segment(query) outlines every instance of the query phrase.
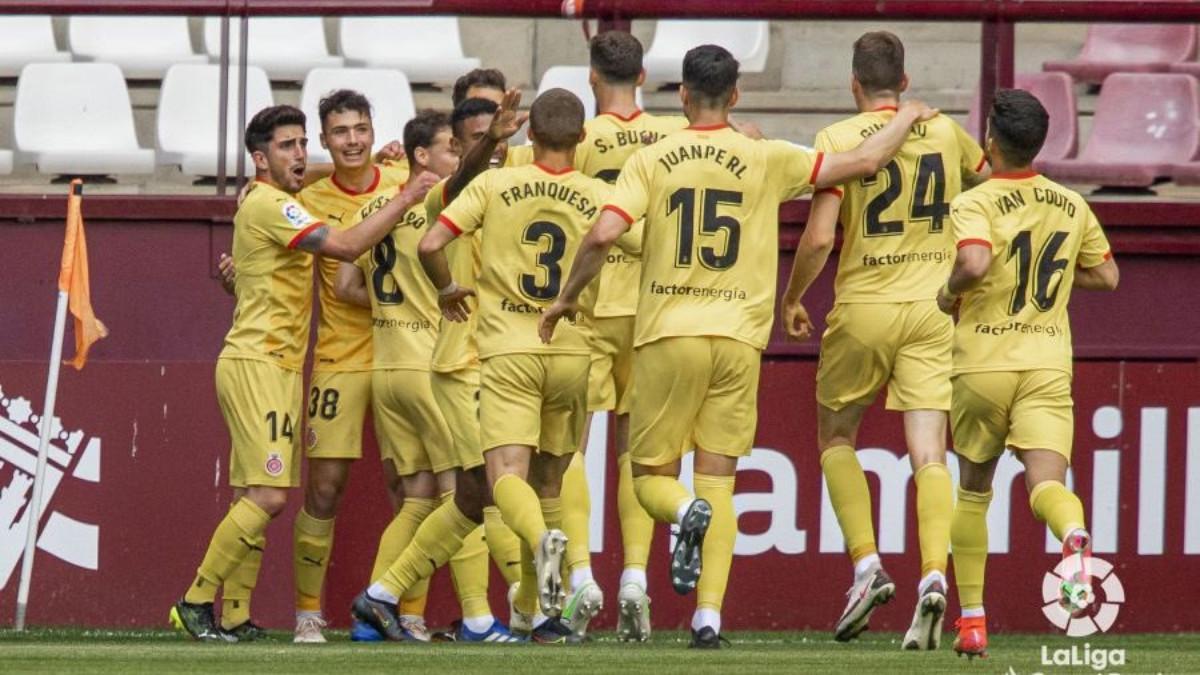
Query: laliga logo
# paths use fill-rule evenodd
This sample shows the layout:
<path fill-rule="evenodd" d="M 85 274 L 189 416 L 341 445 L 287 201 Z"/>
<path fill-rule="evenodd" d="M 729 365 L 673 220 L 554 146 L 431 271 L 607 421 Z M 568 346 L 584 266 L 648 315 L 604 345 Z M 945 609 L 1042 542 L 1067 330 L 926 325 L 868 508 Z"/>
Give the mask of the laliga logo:
<path fill-rule="evenodd" d="M 1125 595 L 1123 586 L 1109 562 L 1098 558 L 1086 558 L 1085 565 L 1091 576 L 1091 583 L 1081 583 L 1082 571 L 1079 556 L 1075 555 L 1063 560 L 1051 571 L 1045 574 L 1042 584 L 1044 606 L 1042 611 L 1049 621 L 1072 637 L 1084 637 L 1109 630 L 1115 622 Z M 1094 589 L 1097 583 L 1103 592 L 1103 601 L 1098 604 Z"/>

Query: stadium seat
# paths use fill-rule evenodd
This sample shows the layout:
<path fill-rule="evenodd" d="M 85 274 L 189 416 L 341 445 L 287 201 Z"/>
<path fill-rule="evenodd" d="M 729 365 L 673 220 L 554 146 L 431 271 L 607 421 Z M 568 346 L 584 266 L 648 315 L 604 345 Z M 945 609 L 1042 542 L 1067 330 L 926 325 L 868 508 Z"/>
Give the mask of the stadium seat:
<path fill-rule="evenodd" d="M 327 50 L 323 19 L 319 17 L 288 17 L 284 18 L 253 18 L 249 20 L 248 64 L 263 68 L 272 80 L 302 81 L 312 68 L 335 68 L 344 65 L 342 57 L 331 55 Z M 207 16 L 204 23 L 204 40 L 206 53 L 215 61 L 220 58 L 220 18 Z M 240 20 L 230 20 L 230 47 L 231 63 L 235 63 L 239 48 Z"/>
<path fill-rule="evenodd" d="M 72 52 L 78 60 L 114 63 L 120 67 L 127 78 L 138 79 L 160 79 L 169 67 L 177 63 L 204 63 L 208 59 L 203 55 L 194 53 L 191 46 L 187 16 L 73 16 L 69 22 L 69 41 Z"/>
<path fill-rule="evenodd" d="M 1169 67 L 1170 72 L 1189 74 L 1196 77 L 1200 77 L 1200 62 L 1194 61 L 1183 61 L 1185 62 L 1174 63 Z"/>
<path fill-rule="evenodd" d="M 30 63 L 66 62 L 71 60 L 71 56 L 68 52 L 58 51 L 54 38 L 51 17 L 46 15 L 30 16 L 10 16 L 4 16 L 0 24 L 0 77 L 16 77 L 23 67 Z"/>
<path fill-rule="evenodd" d="M 29 64 L 22 70 L 17 84 L 14 107 L 14 136 L 16 149 L 26 161 L 33 161 L 42 174 L 93 175 L 151 173 L 154 167 L 155 151 L 138 147 L 131 104 L 123 73 L 115 64 Z"/>
<path fill-rule="evenodd" d="M 575 94 L 579 97 L 585 107 L 585 119 L 592 119 L 596 114 L 596 100 L 589 83 L 589 68 L 585 66 L 553 66 L 544 73 L 539 84 L 538 95 L 552 88 L 563 88 Z M 642 91 L 639 87 L 636 92 L 637 106 L 642 107 Z"/>
<path fill-rule="evenodd" d="M 180 165 L 183 174 L 206 177 L 218 174 L 220 66 L 206 64 L 183 64 L 170 67 L 163 80 L 157 111 L 157 142 L 160 165 Z M 237 70 L 231 69 L 227 114 L 228 124 L 226 171 L 228 175 L 236 175 L 238 157 L 243 158 L 246 175 L 252 175 L 254 170 L 248 154 L 238 145 L 237 88 Z M 259 111 L 274 104 L 268 77 L 263 69 L 251 65 L 247 70 L 246 120 Z"/>
<path fill-rule="evenodd" d="M 0 174 L 6 175 L 11 173 L 13 169 L 13 154 L 11 150 L 0 149 Z"/>
<path fill-rule="evenodd" d="M 373 123 L 377 148 L 390 141 L 402 139 L 404 125 L 415 116 L 415 105 L 409 81 L 401 71 L 390 69 L 366 69 L 354 68 L 332 69 L 321 68 L 312 70 L 305 80 L 301 96 L 301 107 L 307 118 L 307 127 L 309 158 L 311 162 L 331 162 L 330 154 L 320 144 L 321 121 L 318 112 L 319 102 L 322 97 L 336 89 L 347 88 L 363 93 L 371 102 Z"/>
<path fill-rule="evenodd" d="M 457 17 L 449 16 L 427 17 L 346 17 L 341 19 L 339 31 L 341 51 L 350 65 L 378 68 L 393 68 L 403 71 L 410 82 L 442 84 L 451 84 L 461 75 L 480 66 L 480 59 L 464 56 Z"/>
<path fill-rule="evenodd" d="M 1038 168 L 1051 177 L 1061 181 L 1125 187 L 1148 187 L 1161 177 L 1170 175 L 1173 166 L 1191 161 L 1200 149 L 1200 90 L 1195 79 L 1182 74 L 1129 74 L 1117 73 L 1106 78 L 1096 106 L 1091 135 L 1077 160 L 1046 160 Z"/>
<path fill-rule="evenodd" d="M 652 42 L 644 57 L 647 82 L 662 83 L 676 83 L 682 80 L 682 62 L 687 51 L 696 46 L 704 44 L 716 44 L 728 49 L 739 62 L 741 73 L 757 73 L 765 70 L 769 47 L 769 21 L 691 20 L 658 20 Z"/>
<path fill-rule="evenodd" d="M 1063 72 L 1016 74 L 1014 81 L 1014 87 L 1029 91 L 1043 104 L 1049 115 L 1049 128 L 1046 140 L 1035 164 L 1043 160 L 1056 160 L 1074 157 L 1078 147 L 1078 119 L 1075 95 L 1071 78 Z M 980 94 L 977 90 L 968 115 L 966 130 L 978 138 L 982 137 L 987 118 L 980 112 Z"/>
<path fill-rule="evenodd" d="M 1043 64 L 1043 70 L 1066 72 L 1077 80 L 1091 84 L 1101 84 L 1109 74 L 1121 72 L 1166 72 L 1171 64 L 1194 59 L 1197 46 L 1196 26 L 1188 24 L 1134 24 L 1130 25 L 1112 24 L 1089 25 L 1087 36 L 1079 55 L 1073 59 L 1065 61 L 1048 61 Z"/>

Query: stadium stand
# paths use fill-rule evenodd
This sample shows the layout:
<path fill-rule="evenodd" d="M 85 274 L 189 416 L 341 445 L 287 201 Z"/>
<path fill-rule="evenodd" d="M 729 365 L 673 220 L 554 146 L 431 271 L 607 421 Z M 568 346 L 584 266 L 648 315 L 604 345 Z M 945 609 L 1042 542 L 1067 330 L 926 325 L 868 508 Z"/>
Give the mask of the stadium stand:
<path fill-rule="evenodd" d="M 37 16 L 4 16 L 0 24 L 0 77 L 16 77 L 27 63 L 66 62 L 71 60 L 70 53 L 58 50 L 55 41 L 51 16 L 43 15 Z"/>
<path fill-rule="evenodd" d="M 1150 25 L 1097 24 L 1089 27 L 1087 37 L 1077 58 L 1064 61 L 1047 61 L 1043 66 L 1043 70 L 1065 72 L 1077 80 L 1091 84 L 1101 84 L 1109 74 L 1120 72 L 1166 72 L 1173 64 L 1193 59 L 1196 55 L 1197 35 L 1195 26 L 1182 24 Z"/>
<path fill-rule="evenodd" d="M 712 43 L 726 48 L 738 59 L 742 73 L 760 73 L 765 69 L 769 50 L 770 23 L 765 21 L 733 21 L 659 20 L 656 26 L 653 42 L 645 54 L 644 63 L 647 82 L 662 83 L 680 82 L 683 57 L 689 49 L 699 44 Z"/>
<path fill-rule="evenodd" d="M 193 53 L 187 17 L 139 16 L 74 16 L 69 21 L 69 41 L 72 53 L 78 61 L 110 62 L 119 65 L 126 79 L 161 78 L 168 68 L 178 63 L 206 63 L 206 55 Z"/>
<path fill-rule="evenodd" d="M 16 148 L 24 160 L 33 162 L 42 174 L 71 175 L 145 174 L 153 171 L 155 158 L 153 150 L 141 148 L 137 141 L 129 94 L 121 69 L 113 63 L 28 64 L 22 71 L 18 81 L 14 109 L 14 135 Z"/>
<path fill-rule="evenodd" d="M 415 106 L 410 84 L 404 73 L 394 69 L 338 68 L 318 68 L 309 72 L 303 85 L 300 107 L 306 114 L 310 161 L 323 162 L 331 161 L 330 155 L 320 144 L 321 123 L 318 113 L 319 100 L 333 90 L 344 88 L 354 89 L 366 95 L 372 106 L 372 116 L 377 147 L 391 140 L 402 138 L 404 125 L 415 116 Z"/>
<path fill-rule="evenodd" d="M 185 175 L 208 177 L 218 175 L 220 67 L 216 65 L 200 64 L 180 64 L 170 68 L 164 77 L 157 109 L 156 142 L 159 151 L 158 160 L 159 165 L 179 165 Z M 250 118 L 254 112 L 275 103 L 266 71 L 251 65 L 247 70 L 246 119 Z M 237 96 L 231 96 L 227 103 L 227 123 L 230 130 L 226 143 L 227 173 L 237 174 L 237 158 L 243 157 L 246 176 L 254 171 L 248 154 L 238 144 L 237 123 Z M 229 91 L 237 91 L 237 70 L 231 70 Z"/>
<path fill-rule="evenodd" d="M 12 150 L 0 149 L 0 174 L 8 174 L 12 172 L 13 168 L 13 155 Z"/>
<path fill-rule="evenodd" d="M 538 95 L 552 88 L 562 88 L 570 91 L 580 98 L 584 106 L 586 119 L 592 119 L 596 113 L 596 103 L 594 94 L 589 86 L 589 68 L 585 66 L 553 66 L 544 73 L 539 84 Z M 637 102 L 640 108 L 643 104 L 641 87 L 637 91 Z"/>
<path fill-rule="evenodd" d="M 330 68 L 343 66 L 344 58 L 330 54 L 326 43 L 324 26 L 321 17 L 297 17 L 273 18 L 253 18 L 249 19 L 248 64 L 263 68 L 272 80 L 302 82 L 310 69 L 323 67 Z M 209 16 L 204 23 L 204 43 L 206 53 L 215 60 L 220 57 L 220 20 Z M 230 55 L 233 60 L 239 53 L 240 21 L 230 20 Z"/>
<path fill-rule="evenodd" d="M 461 74 L 479 66 L 481 59 L 464 56 L 458 21 L 457 17 L 344 17 L 339 24 L 339 38 L 340 48 L 349 65 L 377 68 L 394 68 L 403 71 L 410 82 L 444 84 L 450 84 Z"/>
<path fill-rule="evenodd" d="M 1041 169 L 1049 176 L 1061 181 L 1120 187 L 1146 187 L 1171 174 L 1173 166 L 1194 160 L 1200 147 L 1200 92 L 1195 78 L 1179 74 L 1116 73 L 1105 80 L 1098 102 L 1090 138 L 1077 159 L 1048 160 L 1041 163 Z"/>
<path fill-rule="evenodd" d="M 1063 73 L 1057 72 L 1016 74 L 1013 87 L 1030 91 L 1045 107 L 1049 115 L 1049 129 L 1045 143 L 1034 164 L 1039 164 L 1045 160 L 1060 160 L 1074 157 L 1078 149 L 1079 132 L 1076 100 L 1071 77 Z M 980 114 L 980 96 L 977 88 L 967 119 L 966 129 L 978 138 L 982 135 L 987 120 Z"/>

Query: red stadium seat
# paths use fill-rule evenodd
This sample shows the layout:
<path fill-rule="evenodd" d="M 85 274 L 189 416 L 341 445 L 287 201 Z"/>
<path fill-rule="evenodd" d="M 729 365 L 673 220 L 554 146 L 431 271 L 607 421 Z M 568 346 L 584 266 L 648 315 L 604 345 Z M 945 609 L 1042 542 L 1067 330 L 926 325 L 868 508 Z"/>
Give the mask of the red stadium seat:
<path fill-rule="evenodd" d="M 1188 74 L 1193 76 L 1200 77 L 1200 62 L 1196 61 L 1183 61 L 1185 62 L 1175 63 L 1171 65 L 1169 70 L 1172 72 Z"/>
<path fill-rule="evenodd" d="M 1066 61 L 1048 61 L 1043 64 L 1043 70 L 1066 72 L 1077 80 L 1092 84 L 1101 84 L 1109 74 L 1121 72 L 1165 72 L 1172 64 L 1191 60 L 1196 55 L 1197 35 L 1195 26 L 1184 24 L 1135 24 L 1131 25 L 1111 24 L 1089 25 L 1087 37 L 1079 55 L 1074 59 Z"/>
<path fill-rule="evenodd" d="M 1097 104 L 1091 135 L 1079 158 L 1074 160 L 1049 160 L 1039 163 L 1039 169 L 1051 177 L 1062 181 L 1126 187 L 1149 187 L 1157 178 L 1170 175 L 1173 165 L 1190 162 L 1200 148 L 1200 95 L 1196 78 L 1178 74 L 1126 74 L 1113 74 L 1106 79 Z"/>
<path fill-rule="evenodd" d="M 1036 161 L 1068 159 L 1075 156 L 1078 146 L 1078 119 L 1072 79 L 1064 73 L 1027 73 L 1015 75 L 1014 87 L 1029 91 L 1043 104 L 1049 115 L 1049 131 L 1043 148 Z M 966 130 L 980 138 L 986 124 L 986 116 L 980 112 L 980 95 L 977 91 L 968 115 Z"/>

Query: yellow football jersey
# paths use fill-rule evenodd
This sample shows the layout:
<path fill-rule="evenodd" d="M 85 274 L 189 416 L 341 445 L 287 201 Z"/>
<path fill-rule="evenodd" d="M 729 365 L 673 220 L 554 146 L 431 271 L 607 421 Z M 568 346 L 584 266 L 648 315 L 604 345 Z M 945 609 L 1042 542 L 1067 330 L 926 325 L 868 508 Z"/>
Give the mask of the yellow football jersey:
<path fill-rule="evenodd" d="M 479 239 L 482 265 L 477 281 L 479 323 L 476 334 L 480 359 L 507 353 L 528 353 L 589 354 L 588 346 L 580 330 L 572 324 L 561 325 L 549 346 L 541 343 L 536 330 L 540 314 L 557 298 L 583 236 L 595 220 L 611 188 L 605 183 L 571 170 L 556 173 L 536 165 L 490 170 L 480 175 L 439 215 L 439 221 L 457 233 L 475 233 Z"/>
<path fill-rule="evenodd" d="M 956 123 L 944 114 L 926 122 L 916 123 L 896 156 L 877 174 L 835 188 L 842 196 L 839 218 L 844 232 L 835 284 L 835 303 L 906 302 L 933 298 L 953 266 L 954 250 L 946 225 L 950 202 L 962 191 L 963 177 L 981 172 L 986 162 L 981 147 Z M 895 108 L 887 107 L 865 112 L 825 128 L 816 136 L 816 149 L 827 152 L 850 151 L 894 118 Z"/>
<path fill-rule="evenodd" d="M 1112 256 L 1109 244 L 1091 209 L 1081 195 L 1033 172 L 992 176 L 991 180 L 957 197 L 951 204 L 950 223 L 956 245 L 985 244 L 993 250 L 992 264 L 979 286 L 963 295 L 955 336 L 954 373 L 1048 369 L 1072 372 L 1072 340 L 1067 308 L 1070 299 L 1076 267 L 1093 268 Z"/>
<path fill-rule="evenodd" d="M 427 230 L 424 204 L 411 207 L 389 235 L 360 258 L 356 263 L 363 272 L 371 302 L 373 333 L 373 363 L 376 370 L 394 369 L 429 370 L 440 316 L 436 291 L 422 269 L 417 253 L 418 243 Z M 394 190 L 387 194 L 378 194 L 360 208 L 352 219 L 351 225 L 360 222 L 387 204 L 394 197 Z"/>
<path fill-rule="evenodd" d="M 314 353 L 314 371 L 328 372 L 369 370 L 372 364 L 371 343 L 371 311 L 337 300 L 333 290 L 339 264 L 337 259 L 322 257 L 318 265 L 320 309 Z M 302 190 L 298 198 L 312 212 L 336 229 L 345 229 L 364 202 L 381 189 L 392 195 L 396 186 L 404 183 L 408 177 L 407 164 L 389 163 L 375 165 L 375 180 L 366 190 L 356 191 L 340 184 L 333 175 L 321 179 Z"/>
<path fill-rule="evenodd" d="M 752 140 L 724 124 L 718 127 L 689 127 L 635 153 L 625 164 L 606 209 L 611 209 L 631 224 L 645 217 L 639 297 L 635 329 L 636 347 L 668 336 L 721 336 L 739 340 L 761 349 L 766 347 L 772 322 L 777 281 L 779 204 L 807 191 L 816 177 L 823 154 L 782 140 Z"/>
<path fill-rule="evenodd" d="M 442 318 L 433 353 L 431 367 L 433 371 L 445 373 L 452 372 L 478 364 L 478 351 L 475 335 L 478 315 L 474 298 L 467 298 L 472 310 L 466 322 L 452 322 Z M 445 248 L 453 280 L 462 285 L 474 288 L 480 270 L 479 247 L 479 237 L 473 234 L 463 234 Z M 428 223 L 436 223 L 445 206 L 447 178 L 429 190 L 425 202 L 426 218 Z"/>
<path fill-rule="evenodd" d="M 312 255 L 295 247 L 304 236 L 323 223 L 312 215 L 292 196 L 264 182 L 255 182 L 235 214 L 232 256 L 237 270 L 236 303 L 232 326 L 226 336 L 220 357 L 266 361 L 294 371 L 301 371 L 308 342 L 312 303 Z"/>

